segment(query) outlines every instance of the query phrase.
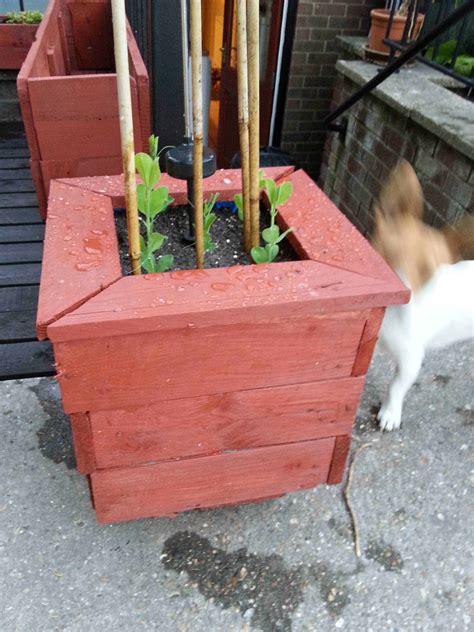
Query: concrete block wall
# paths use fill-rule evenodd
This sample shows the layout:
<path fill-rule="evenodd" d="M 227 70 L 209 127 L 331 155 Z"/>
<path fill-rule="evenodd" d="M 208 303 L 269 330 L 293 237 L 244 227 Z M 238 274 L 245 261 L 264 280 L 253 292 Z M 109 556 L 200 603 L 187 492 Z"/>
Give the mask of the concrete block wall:
<path fill-rule="evenodd" d="M 335 132 L 328 137 L 321 171 L 320 184 L 331 199 L 346 214 L 362 233 L 369 234 L 373 226 L 373 204 L 377 197 L 383 182 L 400 158 L 405 158 L 414 166 L 422 185 L 425 198 L 425 221 L 435 226 L 453 223 L 465 213 L 474 211 L 474 179 L 473 160 L 458 149 L 449 144 L 439 135 L 433 133 L 416 123 L 413 119 L 394 109 L 375 96 L 367 96 L 349 110 L 347 134 L 343 141 Z M 334 105 L 354 92 L 359 86 L 347 77 L 338 76 L 334 95 Z"/>

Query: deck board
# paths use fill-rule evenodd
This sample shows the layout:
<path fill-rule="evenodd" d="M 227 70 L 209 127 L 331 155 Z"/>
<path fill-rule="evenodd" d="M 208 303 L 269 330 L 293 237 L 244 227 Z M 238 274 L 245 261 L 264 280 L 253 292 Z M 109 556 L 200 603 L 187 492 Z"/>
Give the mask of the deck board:
<path fill-rule="evenodd" d="M 52 347 L 48 341 L 38 342 L 36 335 L 36 320 L 44 231 L 29 167 L 28 147 L 23 133 L 19 129 L 14 136 L 11 130 L 0 126 L 0 380 L 55 375 Z"/>

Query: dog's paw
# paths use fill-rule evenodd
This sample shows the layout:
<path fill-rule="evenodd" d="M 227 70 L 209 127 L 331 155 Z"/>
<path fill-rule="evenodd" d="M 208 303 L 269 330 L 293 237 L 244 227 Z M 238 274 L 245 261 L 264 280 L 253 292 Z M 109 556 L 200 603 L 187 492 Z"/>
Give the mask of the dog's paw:
<path fill-rule="evenodd" d="M 377 415 L 377 419 L 379 423 L 379 428 L 384 431 L 390 431 L 399 429 L 401 424 L 401 411 L 395 409 L 387 404 L 383 404 L 380 409 Z"/>

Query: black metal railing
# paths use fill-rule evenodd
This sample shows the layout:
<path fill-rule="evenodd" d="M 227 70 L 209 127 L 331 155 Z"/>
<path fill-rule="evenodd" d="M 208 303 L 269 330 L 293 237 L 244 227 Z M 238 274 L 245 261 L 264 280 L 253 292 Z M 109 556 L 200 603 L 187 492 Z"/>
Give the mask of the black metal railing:
<path fill-rule="evenodd" d="M 392 55 L 387 65 L 382 69 L 370 80 L 323 119 L 322 125 L 331 130 L 345 133 L 347 121 L 335 122 L 343 113 L 397 71 L 408 62 L 432 47 L 434 52 L 437 40 L 449 32 L 452 27 L 458 25 L 474 12 L 474 0 L 466 0 L 459 6 L 455 7 L 453 11 L 440 20 L 427 32 L 424 28 L 416 41 L 410 41 L 410 32 L 407 30 L 406 47 L 399 50 L 399 56 Z M 439 51 L 441 45 L 437 45 Z"/>
<path fill-rule="evenodd" d="M 463 0 L 411 0 L 403 2 L 392 2 L 384 42 L 390 49 L 389 64 L 396 54 L 407 49 L 416 38 L 419 31 L 421 36 L 431 32 L 436 26 L 444 21 L 447 17 L 464 4 Z M 474 88 L 474 12 L 470 11 L 460 20 L 432 42 L 431 46 L 419 52 L 415 57 L 418 61 L 454 78 L 470 88 Z M 394 18 L 401 10 L 406 20 L 401 41 L 390 38 Z"/>

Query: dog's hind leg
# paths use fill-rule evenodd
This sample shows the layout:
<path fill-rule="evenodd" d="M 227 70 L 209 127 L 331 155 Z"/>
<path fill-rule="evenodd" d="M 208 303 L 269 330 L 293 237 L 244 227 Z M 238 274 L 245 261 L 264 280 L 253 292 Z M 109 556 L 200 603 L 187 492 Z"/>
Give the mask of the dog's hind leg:
<path fill-rule="evenodd" d="M 397 354 L 396 360 L 397 364 L 396 374 L 389 388 L 389 392 L 378 413 L 377 418 L 379 422 L 379 426 L 382 430 L 391 431 L 399 428 L 401 424 L 401 416 L 404 397 L 417 378 L 423 361 L 423 348 L 418 348 L 405 349 L 403 354 Z"/>

